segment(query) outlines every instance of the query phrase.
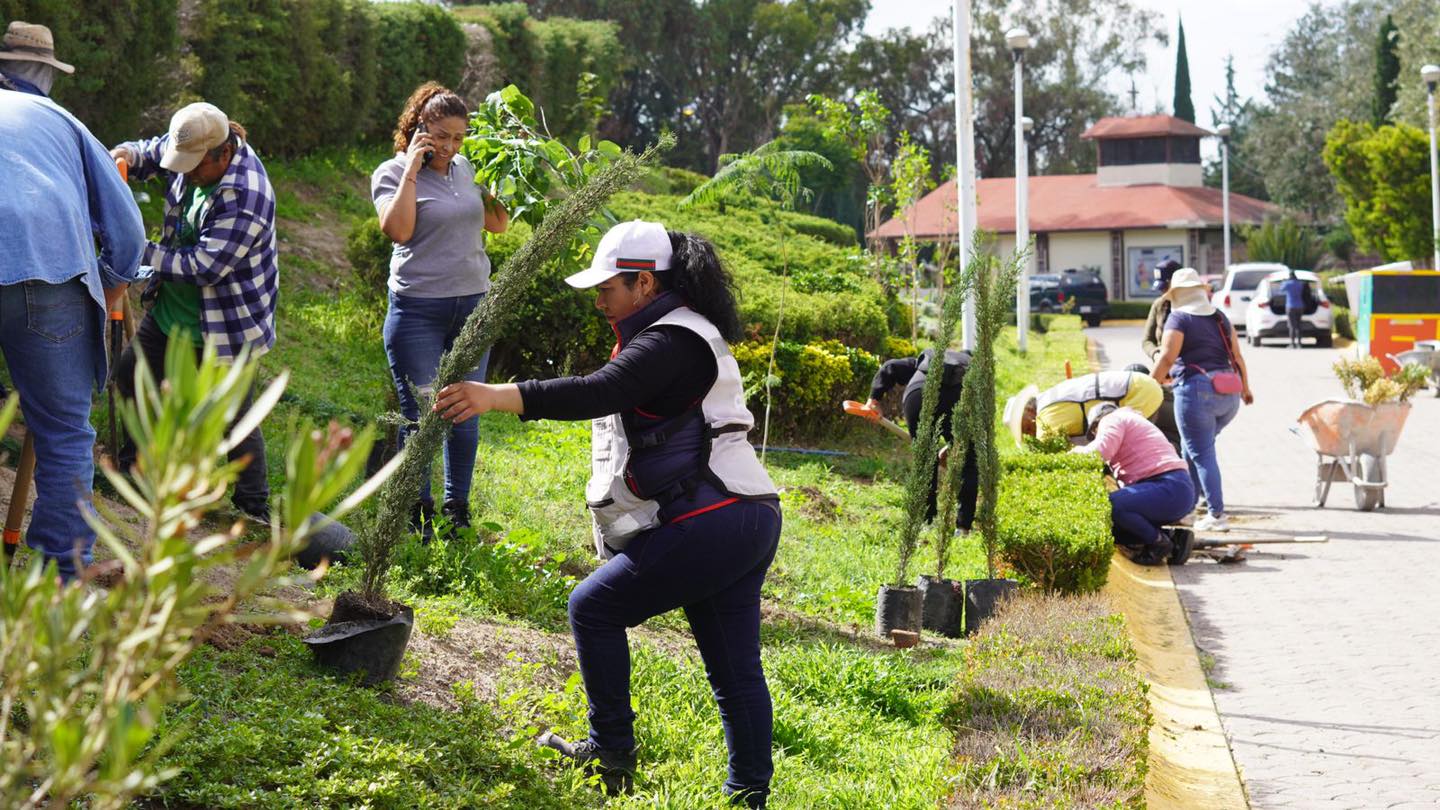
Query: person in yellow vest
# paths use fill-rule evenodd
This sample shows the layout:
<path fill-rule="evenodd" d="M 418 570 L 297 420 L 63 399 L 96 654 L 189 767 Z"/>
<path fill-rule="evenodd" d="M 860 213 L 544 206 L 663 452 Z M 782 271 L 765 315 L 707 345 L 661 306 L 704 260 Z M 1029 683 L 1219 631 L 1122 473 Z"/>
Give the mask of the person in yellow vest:
<path fill-rule="evenodd" d="M 1090 414 L 1098 406 L 1105 403 L 1131 408 L 1153 422 L 1164 404 L 1164 393 L 1159 383 L 1147 374 L 1135 370 L 1097 372 L 1068 379 L 1042 392 L 1034 385 L 1029 386 L 1007 401 L 1003 418 L 1019 444 L 1025 436 L 1035 436 L 1042 439 L 1058 435 L 1074 441 L 1084 439 Z"/>

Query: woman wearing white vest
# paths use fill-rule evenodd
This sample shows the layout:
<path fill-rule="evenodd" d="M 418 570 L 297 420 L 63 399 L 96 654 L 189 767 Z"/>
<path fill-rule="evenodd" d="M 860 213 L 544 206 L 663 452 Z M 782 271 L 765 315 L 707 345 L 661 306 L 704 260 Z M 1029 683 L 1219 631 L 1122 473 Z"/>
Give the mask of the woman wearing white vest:
<path fill-rule="evenodd" d="M 573 744 L 547 733 L 539 742 L 600 773 L 608 790 L 628 790 L 636 765 L 626 629 L 677 607 L 684 607 L 717 699 L 730 755 L 725 793 L 738 805 L 764 807 L 771 777 L 772 707 L 760 660 L 760 589 L 777 547 L 782 520 L 775 488 L 745 437 L 754 420 L 744 403 L 741 373 L 725 342 L 742 336 L 730 279 L 708 241 L 692 235 L 668 232 L 658 223 L 635 221 L 613 227 L 601 240 L 590 268 L 566 279 L 573 287 L 597 287 L 596 304 L 618 336 L 611 361 L 592 375 L 506 385 L 461 382 L 442 389 L 434 407 L 449 420 L 463 420 L 494 409 L 519 414 L 525 419 L 592 419 L 592 475 L 586 491 L 598 553 L 609 560 L 578 586 L 570 597 L 569 615 L 590 707 L 590 738 Z"/>

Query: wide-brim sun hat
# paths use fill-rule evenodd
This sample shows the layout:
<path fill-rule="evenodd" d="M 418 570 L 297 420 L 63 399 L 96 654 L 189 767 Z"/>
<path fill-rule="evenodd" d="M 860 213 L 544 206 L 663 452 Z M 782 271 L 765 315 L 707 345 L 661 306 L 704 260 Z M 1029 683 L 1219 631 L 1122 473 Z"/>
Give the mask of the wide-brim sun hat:
<path fill-rule="evenodd" d="M 1200 279 L 1198 272 L 1192 268 L 1181 268 L 1173 274 L 1169 287 L 1163 297 L 1171 301 L 1174 310 L 1198 316 L 1207 316 L 1213 314 L 1216 310 L 1210 300 L 1209 285 Z"/>
<path fill-rule="evenodd" d="M 48 65 L 67 74 L 73 74 L 75 70 L 73 66 L 55 58 L 54 42 L 52 33 L 49 28 L 43 25 L 27 23 L 22 21 L 13 21 L 8 24 L 6 32 L 0 42 L 0 59 L 15 61 L 31 61 Z"/>
<path fill-rule="evenodd" d="M 622 273 L 636 273 L 644 271 L 658 272 L 670 269 L 673 259 L 673 251 L 668 232 L 663 224 L 638 220 L 632 220 L 613 227 L 601 238 L 589 267 L 566 278 L 566 283 L 573 287 L 583 289 L 593 287 Z"/>
<path fill-rule="evenodd" d="M 1024 415 L 1029 404 L 1037 401 L 1040 391 L 1037 385 L 1031 384 L 1007 400 L 1003 414 L 1003 421 L 1015 439 L 1017 445 L 1023 445 L 1023 427 Z"/>

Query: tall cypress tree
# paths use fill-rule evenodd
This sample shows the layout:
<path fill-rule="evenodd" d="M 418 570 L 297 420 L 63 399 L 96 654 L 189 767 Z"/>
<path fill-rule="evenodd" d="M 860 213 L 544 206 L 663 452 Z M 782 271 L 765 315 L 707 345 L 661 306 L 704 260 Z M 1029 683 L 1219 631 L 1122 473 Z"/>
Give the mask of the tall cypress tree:
<path fill-rule="evenodd" d="M 1375 79 L 1372 118 L 1376 128 L 1390 123 L 1390 113 L 1396 101 L 1400 68 L 1400 62 L 1398 56 L 1398 30 L 1387 13 L 1379 29 L 1376 51 Z"/>
<path fill-rule="evenodd" d="M 1191 123 L 1195 122 L 1195 114 L 1191 96 L 1191 86 L 1183 25 L 1183 18 L 1179 25 L 1173 109 L 1175 116 Z"/>

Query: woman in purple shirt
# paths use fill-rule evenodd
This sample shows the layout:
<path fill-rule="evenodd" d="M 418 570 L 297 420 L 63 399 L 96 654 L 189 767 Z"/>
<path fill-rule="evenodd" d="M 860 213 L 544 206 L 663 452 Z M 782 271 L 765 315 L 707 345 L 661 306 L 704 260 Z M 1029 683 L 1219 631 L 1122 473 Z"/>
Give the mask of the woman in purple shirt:
<path fill-rule="evenodd" d="M 1196 530 L 1228 532 L 1215 440 L 1219 433 L 1236 416 L 1241 402 L 1253 403 L 1247 373 L 1233 325 L 1209 302 L 1208 287 L 1193 269 L 1183 268 L 1174 274 L 1167 295 L 1174 307 L 1165 324 L 1160 352 L 1152 376 L 1163 384 L 1174 382 L 1175 415 L 1180 428 L 1183 453 L 1198 492 L 1202 494 L 1208 514 L 1196 522 Z M 1238 375 L 1240 392 L 1225 393 L 1217 389 L 1217 380 L 1230 375 Z"/>

